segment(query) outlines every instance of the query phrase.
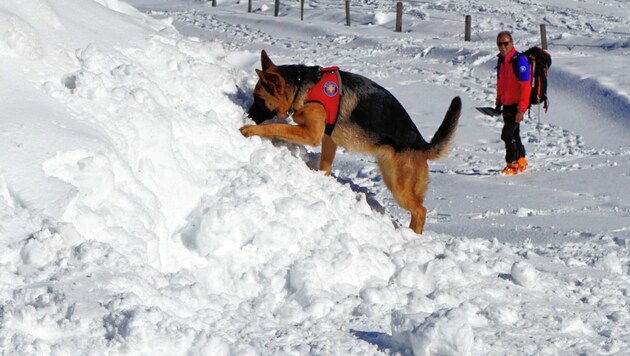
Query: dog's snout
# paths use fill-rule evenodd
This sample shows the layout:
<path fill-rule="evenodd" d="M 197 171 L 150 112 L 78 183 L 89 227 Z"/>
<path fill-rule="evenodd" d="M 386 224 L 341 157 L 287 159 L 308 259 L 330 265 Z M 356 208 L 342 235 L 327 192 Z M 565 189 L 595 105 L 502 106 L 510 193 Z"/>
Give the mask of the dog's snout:
<path fill-rule="evenodd" d="M 269 110 L 265 104 L 264 100 L 257 96 L 255 96 L 254 101 L 252 105 L 248 110 L 247 114 L 257 125 L 263 122 L 274 118 L 277 114 L 273 111 Z"/>

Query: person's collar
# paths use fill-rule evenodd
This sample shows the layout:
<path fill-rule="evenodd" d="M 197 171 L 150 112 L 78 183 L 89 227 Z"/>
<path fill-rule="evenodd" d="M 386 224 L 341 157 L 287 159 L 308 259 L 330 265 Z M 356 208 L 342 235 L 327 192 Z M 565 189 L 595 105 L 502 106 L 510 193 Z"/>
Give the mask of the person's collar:
<path fill-rule="evenodd" d="M 516 48 L 514 46 L 511 51 L 507 53 L 506 57 L 502 56 L 499 52 L 498 57 L 501 58 L 503 60 L 510 59 L 514 56 L 516 52 Z"/>
<path fill-rule="evenodd" d="M 512 58 L 515 54 L 516 53 L 516 49 L 514 46 L 510 52 L 509 51 L 506 57 L 508 58 Z"/>

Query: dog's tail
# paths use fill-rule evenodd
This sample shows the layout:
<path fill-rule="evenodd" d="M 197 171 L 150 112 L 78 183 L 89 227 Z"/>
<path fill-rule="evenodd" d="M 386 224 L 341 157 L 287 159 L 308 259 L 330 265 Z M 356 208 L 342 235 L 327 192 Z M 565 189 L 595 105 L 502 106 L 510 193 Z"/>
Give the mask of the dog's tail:
<path fill-rule="evenodd" d="M 461 112 L 462 104 L 460 97 L 454 97 L 442 123 L 430 141 L 427 159 L 434 160 L 447 156 L 450 149 L 451 142 L 455 134 L 456 129 Z"/>

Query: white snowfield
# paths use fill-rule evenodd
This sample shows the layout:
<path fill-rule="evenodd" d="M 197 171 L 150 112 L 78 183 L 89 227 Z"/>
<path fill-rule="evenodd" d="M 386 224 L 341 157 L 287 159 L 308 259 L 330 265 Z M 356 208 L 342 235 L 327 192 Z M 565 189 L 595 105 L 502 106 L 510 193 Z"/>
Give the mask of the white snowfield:
<path fill-rule="evenodd" d="M 402 33 L 395 33 L 394 1 L 352 1 L 352 26 L 346 26 L 342 1 L 306 1 L 304 21 L 300 21 L 299 1 L 284 1 L 276 18 L 273 1 L 253 2 L 253 13 L 247 13 L 247 1 L 219 0 L 217 8 L 197 0 L 3 0 L 0 4 L 0 355 L 609 355 L 625 355 L 630 349 L 630 77 L 630 3 L 625 0 L 473 1 L 405 1 Z M 431 164 L 426 231 L 421 237 L 408 230 L 409 214 L 398 207 L 382 182 L 374 159 L 339 150 L 331 178 L 318 171 L 319 149 L 242 136 L 237 128 L 252 122 L 242 116 L 250 104 L 262 48 L 279 64 L 335 65 L 373 79 L 391 91 L 409 111 L 426 140 L 434 134 L 453 96 L 463 97 L 464 109 L 450 157 Z M 498 175 L 505 161 L 500 120 L 480 115 L 473 107 L 494 105 L 496 33 L 511 29 L 518 50 L 540 43 L 539 24 L 545 23 L 553 62 L 550 72 L 550 110 L 546 114 L 534 107 L 521 130 L 528 151 L 529 171 L 511 178 Z M 473 17 L 473 40 L 463 42 L 464 15 Z"/>

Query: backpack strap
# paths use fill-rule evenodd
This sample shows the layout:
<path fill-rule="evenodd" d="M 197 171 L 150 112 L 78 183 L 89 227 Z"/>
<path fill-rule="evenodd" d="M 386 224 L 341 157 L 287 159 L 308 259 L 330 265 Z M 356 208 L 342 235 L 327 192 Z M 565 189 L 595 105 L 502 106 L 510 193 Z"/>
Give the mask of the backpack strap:
<path fill-rule="evenodd" d="M 518 77 L 519 73 L 518 64 L 519 59 L 523 54 L 517 51 L 516 51 L 514 55 L 510 60 L 510 62 L 512 65 L 513 70 L 514 74 Z"/>
<path fill-rule="evenodd" d="M 509 62 L 512 66 L 514 74 L 518 76 L 518 60 L 520 56 L 524 55 L 524 54 L 517 51 L 516 50 L 513 56 L 509 61 Z M 503 62 L 503 57 L 499 56 L 497 59 L 497 64 L 496 68 L 498 71 L 504 61 Z"/>

